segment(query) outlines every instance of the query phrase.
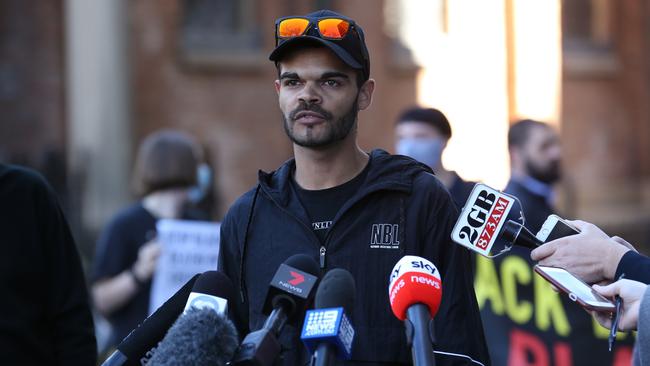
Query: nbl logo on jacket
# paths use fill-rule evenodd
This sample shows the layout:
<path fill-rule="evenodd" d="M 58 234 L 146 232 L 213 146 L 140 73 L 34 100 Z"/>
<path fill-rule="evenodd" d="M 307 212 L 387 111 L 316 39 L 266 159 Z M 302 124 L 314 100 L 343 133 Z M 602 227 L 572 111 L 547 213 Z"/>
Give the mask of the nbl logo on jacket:
<path fill-rule="evenodd" d="M 400 242 L 399 241 L 399 225 L 395 224 L 373 224 L 371 228 L 370 248 L 375 249 L 399 249 Z"/>

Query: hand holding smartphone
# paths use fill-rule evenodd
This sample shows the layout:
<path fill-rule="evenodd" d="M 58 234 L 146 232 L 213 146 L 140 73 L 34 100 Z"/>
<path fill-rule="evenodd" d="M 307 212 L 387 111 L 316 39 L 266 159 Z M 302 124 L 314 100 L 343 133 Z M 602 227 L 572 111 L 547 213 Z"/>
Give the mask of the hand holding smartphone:
<path fill-rule="evenodd" d="M 553 214 L 548 216 L 548 217 L 535 237 L 542 242 L 546 242 L 554 240 L 563 237 L 573 235 L 580 233 L 580 230 L 579 230 L 557 215 Z"/>
<path fill-rule="evenodd" d="M 589 310 L 604 312 L 613 312 L 617 309 L 614 303 L 593 290 L 590 286 L 564 269 L 553 267 L 535 265 L 534 270 L 561 291 L 567 294 L 571 300 L 575 301 L 585 308 Z"/>

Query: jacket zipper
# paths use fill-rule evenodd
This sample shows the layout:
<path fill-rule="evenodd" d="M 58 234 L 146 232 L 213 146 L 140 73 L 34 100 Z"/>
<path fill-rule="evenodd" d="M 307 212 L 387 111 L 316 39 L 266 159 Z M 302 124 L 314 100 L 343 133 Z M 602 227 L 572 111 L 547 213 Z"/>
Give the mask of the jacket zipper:
<path fill-rule="evenodd" d="M 326 248 L 324 245 L 321 245 L 319 254 L 320 262 L 320 268 L 323 269 L 325 268 L 326 264 L 326 253 L 327 249 Z"/>

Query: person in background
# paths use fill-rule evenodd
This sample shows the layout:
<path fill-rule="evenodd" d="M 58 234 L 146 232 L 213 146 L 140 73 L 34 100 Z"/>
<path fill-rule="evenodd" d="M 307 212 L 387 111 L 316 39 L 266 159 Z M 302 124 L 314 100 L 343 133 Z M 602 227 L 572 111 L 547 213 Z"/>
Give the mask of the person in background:
<path fill-rule="evenodd" d="M 187 134 L 173 130 L 162 130 L 147 137 L 139 147 L 134 170 L 134 186 L 141 199 L 121 211 L 110 221 L 101 234 L 97 246 L 92 279 L 92 292 L 95 308 L 108 320 L 112 327 L 109 345 L 116 345 L 148 315 L 151 285 L 151 281 L 160 251 L 160 246 L 156 239 L 156 223 L 159 218 L 179 219 L 188 200 L 190 189 L 197 184 L 197 169 L 199 165 L 199 144 Z"/>
<path fill-rule="evenodd" d="M 451 127 L 445 115 L 437 109 L 417 107 L 413 107 L 403 111 L 397 120 L 395 128 L 396 142 L 396 154 L 408 156 L 430 167 L 449 192 L 456 205 L 459 209 L 463 207 L 476 182 L 465 181 L 454 171 L 446 170 L 442 163 L 442 155 L 452 134 Z"/>
<path fill-rule="evenodd" d="M 495 364 L 513 366 L 542 364 L 583 366 L 604 365 L 618 365 L 630 358 L 632 341 L 631 337 L 623 337 L 613 352 L 608 352 L 607 331 L 594 324 L 592 317 L 568 297 L 553 290 L 550 284 L 534 272 L 530 249 L 515 246 L 506 254 L 493 259 L 476 256 L 475 288 L 491 357 Z M 537 233 L 549 215 L 555 213 L 553 205 L 553 186 L 561 177 L 561 149 L 559 136 L 551 126 L 540 121 L 523 120 L 515 123 L 509 128 L 508 139 L 512 173 L 505 192 L 519 198 L 525 219 L 525 226 L 533 233 Z M 518 217 L 519 205 L 515 204 L 513 210 Z"/>
<path fill-rule="evenodd" d="M 53 191 L 41 176 L 33 171 L 20 167 L 0 164 L 0 225 L 2 253 L 0 257 L 0 291 L 2 298 L 0 305 L 0 363 L 4 365 L 55 365 L 94 366 L 97 358 L 96 343 L 89 299 L 79 254 L 68 225 Z"/>
<path fill-rule="evenodd" d="M 508 133 L 508 144 L 511 166 L 511 177 L 504 191 L 519 198 L 526 221 L 526 226 L 531 232 L 536 233 L 549 215 L 556 212 L 553 206 L 554 194 L 553 185 L 561 179 L 561 161 L 562 153 L 559 136 L 551 126 L 542 122 L 527 119 L 518 121 L 511 126 Z"/>

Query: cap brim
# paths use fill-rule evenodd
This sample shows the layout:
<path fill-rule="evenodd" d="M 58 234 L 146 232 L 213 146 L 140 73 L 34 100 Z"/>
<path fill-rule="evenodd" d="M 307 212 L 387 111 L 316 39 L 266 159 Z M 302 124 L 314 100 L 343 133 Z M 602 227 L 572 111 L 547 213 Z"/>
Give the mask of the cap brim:
<path fill-rule="evenodd" d="M 286 52 L 290 49 L 298 45 L 305 44 L 315 44 L 325 46 L 333 52 L 347 65 L 355 69 L 363 69 L 363 66 L 352 57 L 346 50 L 339 46 L 334 42 L 324 39 L 312 36 L 301 36 L 288 39 L 275 48 L 269 56 L 269 59 L 276 62 L 280 61 Z"/>

